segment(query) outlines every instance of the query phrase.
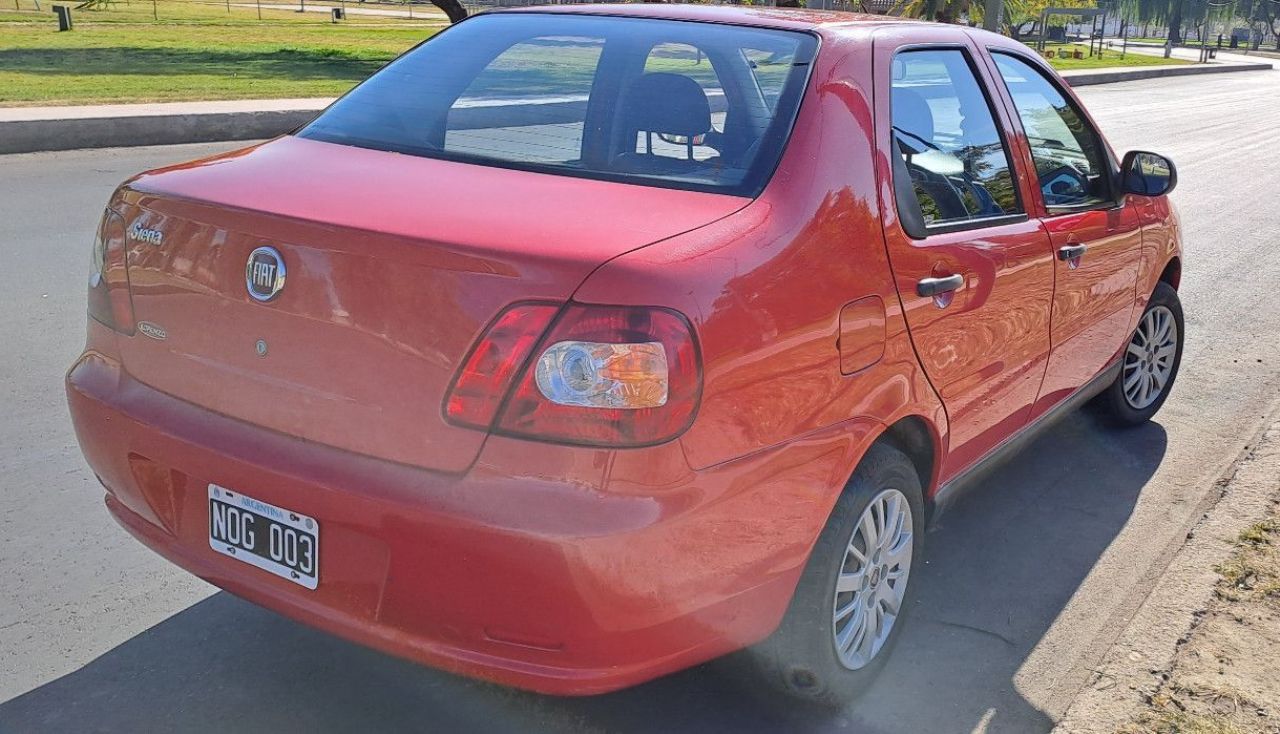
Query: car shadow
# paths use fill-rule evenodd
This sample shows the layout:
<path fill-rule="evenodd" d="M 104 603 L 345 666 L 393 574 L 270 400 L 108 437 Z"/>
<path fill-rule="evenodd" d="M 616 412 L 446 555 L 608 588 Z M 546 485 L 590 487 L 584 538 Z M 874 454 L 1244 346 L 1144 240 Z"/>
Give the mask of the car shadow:
<path fill-rule="evenodd" d="M 742 731 L 969 732 L 981 724 L 989 731 L 1036 732 L 1052 729 L 1052 720 L 1017 692 L 1015 674 L 1128 519 L 1140 495 L 1166 452 L 1166 434 L 1157 423 L 1122 432 L 1101 427 L 1084 411 L 1068 417 L 983 481 L 984 486 L 964 497 L 931 531 L 915 578 L 919 591 L 912 619 L 880 678 L 859 701 L 840 714 L 824 714 L 772 704 L 737 675 L 735 658 L 714 662 L 618 693 L 588 698 L 550 698 L 459 678 L 374 652 L 294 623 L 220 592 L 121 644 L 80 669 L 0 705 L 0 729 L 17 732 L 276 731 Z"/>

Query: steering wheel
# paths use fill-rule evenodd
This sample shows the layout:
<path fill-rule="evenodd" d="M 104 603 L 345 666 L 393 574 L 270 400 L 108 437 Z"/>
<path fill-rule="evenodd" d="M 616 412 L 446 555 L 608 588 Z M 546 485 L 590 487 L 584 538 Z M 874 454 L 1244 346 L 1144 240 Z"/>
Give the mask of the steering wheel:
<path fill-rule="evenodd" d="M 1040 183 L 1042 194 L 1046 203 L 1052 205 L 1067 205 L 1077 203 L 1087 198 L 1090 194 L 1090 182 L 1088 177 L 1072 165 L 1064 164 L 1040 176 Z"/>

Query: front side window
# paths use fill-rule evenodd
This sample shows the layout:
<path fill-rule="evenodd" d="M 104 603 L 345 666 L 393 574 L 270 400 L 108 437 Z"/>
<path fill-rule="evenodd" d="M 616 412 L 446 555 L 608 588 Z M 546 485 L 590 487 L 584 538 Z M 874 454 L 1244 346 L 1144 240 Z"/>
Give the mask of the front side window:
<path fill-rule="evenodd" d="M 797 32 L 667 20 L 559 14 L 515 13 L 475 16 L 405 54 L 349 93 L 297 134 L 305 138 L 426 157 L 652 185 L 746 195 L 757 195 L 778 163 L 797 111 L 818 41 L 811 35 Z"/>
<path fill-rule="evenodd" d="M 946 225 L 1022 213 L 1011 163 L 988 101 L 963 51 L 947 49 L 902 52 L 893 61 L 891 112 L 894 141 L 911 183 L 925 225 Z"/>
<path fill-rule="evenodd" d="M 1110 200 L 1109 178 L 1107 160 L 1098 135 L 1079 111 L 1043 73 L 1026 62 L 1009 54 L 993 53 L 993 58 L 1013 100 L 1029 143 L 1046 207 L 1086 207 L 1099 205 Z"/>

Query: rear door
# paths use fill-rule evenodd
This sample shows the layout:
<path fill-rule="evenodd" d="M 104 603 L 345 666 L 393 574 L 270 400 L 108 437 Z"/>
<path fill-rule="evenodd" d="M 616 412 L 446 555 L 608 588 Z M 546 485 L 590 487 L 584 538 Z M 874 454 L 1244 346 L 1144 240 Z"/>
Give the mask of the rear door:
<path fill-rule="evenodd" d="M 993 80 L 963 30 L 940 28 L 927 31 L 929 43 L 921 45 L 921 30 L 881 30 L 875 38 L 876 88 L 877 143 L 880 153 L 881 179 L 893 185 L 894 193 L 881 198 L 887 248 L 913 342 L 926 373 L 943 400 L 950 423 L 949 453 L 942 475 L 951 476 L 974 462 L 1026 424 L 1030 409 L 1039 389 L 1049 351 L 1049 321 L 1054 272 L 1050 241 L 1039 220 L 1028 215 L 1026 204 L 1030 183 L 1015 164 L 1006 135 L 1007 114 L 988 91 Z"/>
<path fill-rule="evenodd" d="M 1032 414 L 1034 418 L 1077 390 L 1111 363 L 1129 337 L 1135 315 L 1137 273 L 1140 259 L 1141 231 L 1137 210 L 1115 191 L 1114 162 L 1100 134 L 1071 94 L 1038 61 L 1015 52 L 992 49 L 991 58 L 1007 92 L 1006 103 L 1015 115 L 1025 147 L 1022 152 L 1037 173 L 1033 202 L 1052 240 L 1055 253 L 1056 282 L 1051 331 L 1052 351 L 1044 383 Z"/>

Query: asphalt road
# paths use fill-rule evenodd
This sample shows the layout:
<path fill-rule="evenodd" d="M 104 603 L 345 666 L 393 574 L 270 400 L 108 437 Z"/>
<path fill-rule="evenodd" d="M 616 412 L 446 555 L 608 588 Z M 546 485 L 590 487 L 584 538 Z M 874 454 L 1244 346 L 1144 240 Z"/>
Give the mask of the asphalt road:
<path fill-rule="evenodd" d="M 735 677 L 732 664 L 714 663 L 621 693 L 588 699 L 554 699 L 475 683 L 380 655 L 289 622 L 194 580 L 134 543 L 106 517 L 99 489 L 78 454 L 65 408 L 60 379 L 82 344 L 85 280 L 92 229 L 113 185 L 135 171 L 231 147 L 212 145 L 0 157 L 0 543 L 0 731 L 665 731 L 1031 732 L 1049 730 L 1216 492 L 1214 485 L 1276 403 L 1280 384 L 1280 261 L 1275 254 L 1275 207 L 1280 189 L 1280 71 L 1091 86 L 1082 94 L 1118 149 L 1141 148 L 1166 153 L 1178 161 L 1181 181 L 1175 197 L 1183 216 L 1188 250 L 1182 292 L 1188 319 L 1187 347 L 1178 386 L 1156 423 L 1126 433 L 1102 429 L 1088 413 L 1072 416 L 994 474 L 931 533 L 919 575 L 920 603 L 884 675 L 856 707 L 825 718 L 767 706 Z"/>

